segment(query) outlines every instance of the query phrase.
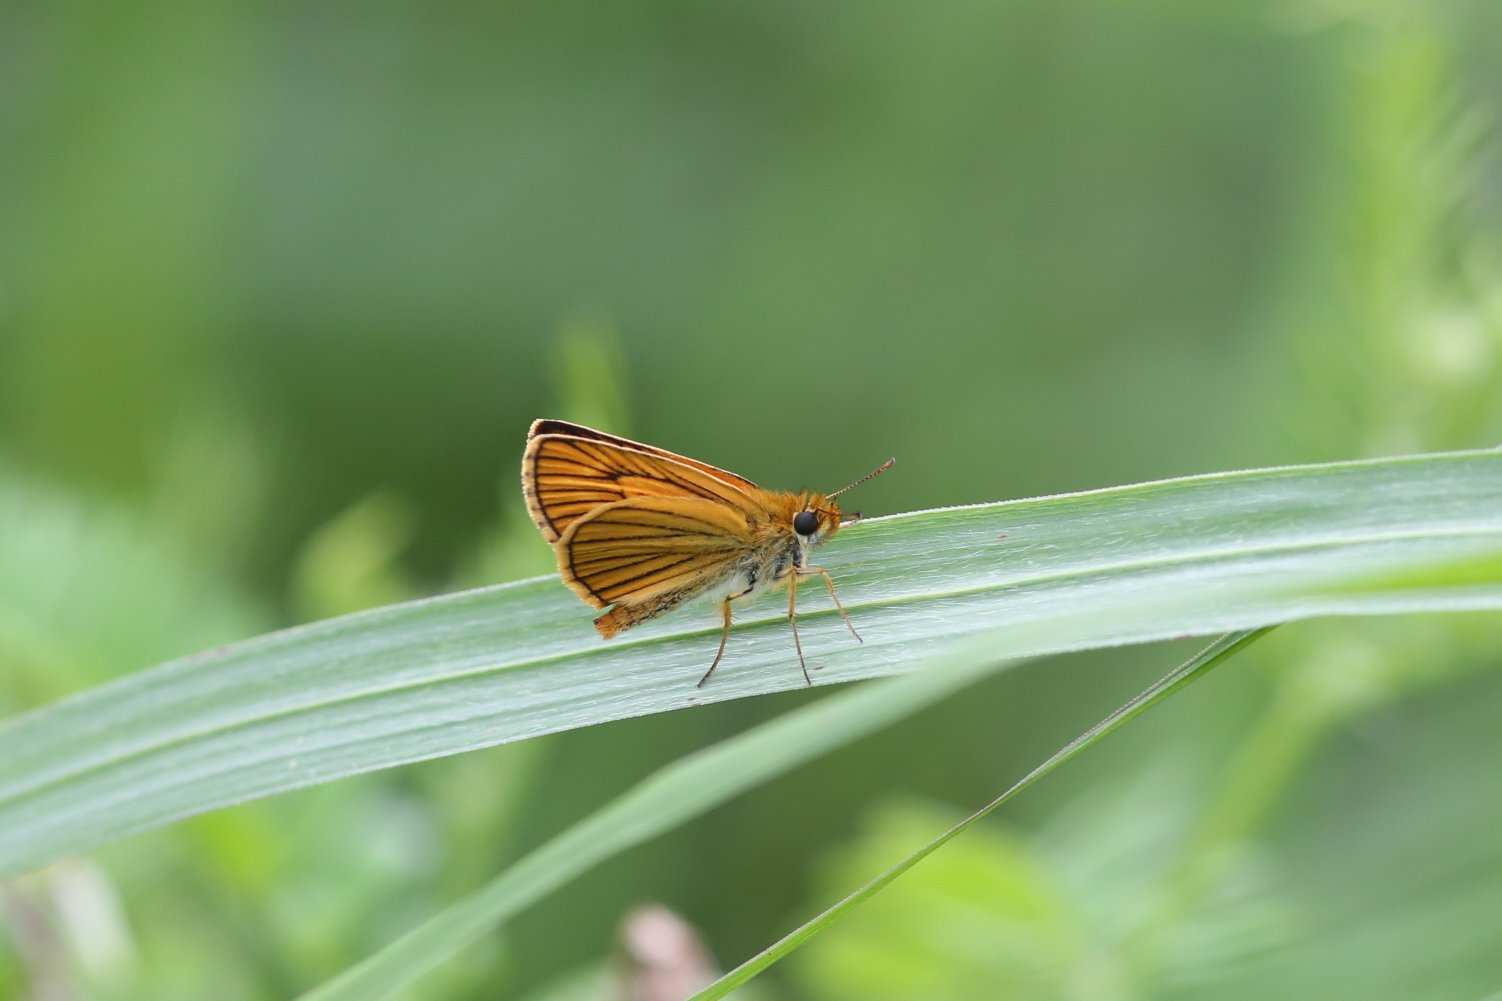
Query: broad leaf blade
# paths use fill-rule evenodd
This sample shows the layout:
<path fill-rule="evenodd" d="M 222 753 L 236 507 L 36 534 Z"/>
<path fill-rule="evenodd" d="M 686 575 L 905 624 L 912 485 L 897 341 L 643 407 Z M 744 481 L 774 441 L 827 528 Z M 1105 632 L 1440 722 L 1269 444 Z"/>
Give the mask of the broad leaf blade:
<path fill-rule="evenodd" d="M 747 613 L 713 684 L 693 687 L 713 652 L 716 629 L 710 609 L 685 610 L 605 645 L 589 627 L 589 611 L 550 578 L 398 605 L 276 633 L 123 678 L 0 725 L 0 874 L 14 872 L 195 813 L 340 776 L 592 723 L 801 686 L 785 622 L 772 600 Z M 896 516 L 853 525 L 822 555 L 867 642 L 854 644 L 825 597 L 808 588 L 804 640 L 821 684 L 912 670 L 941 650 L 983 637 L 990 660 L 1191 635 L 1215 634 L 1315 616 L 1502 607 L 1502 453 L 1487 451 L 1207 476 L 1042 499 Z"/>

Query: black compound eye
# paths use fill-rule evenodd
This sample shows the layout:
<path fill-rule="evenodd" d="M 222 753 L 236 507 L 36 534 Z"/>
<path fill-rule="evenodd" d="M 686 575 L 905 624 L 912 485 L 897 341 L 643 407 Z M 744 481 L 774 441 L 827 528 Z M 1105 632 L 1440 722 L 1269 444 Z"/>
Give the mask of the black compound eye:
<path fill-rule="evenodd" d="M 792 524 L 796 533 L 803 536 L 811 536 L 819 530 L 819 517 L 814 511 L 803 511 L 794 516 Z"/>

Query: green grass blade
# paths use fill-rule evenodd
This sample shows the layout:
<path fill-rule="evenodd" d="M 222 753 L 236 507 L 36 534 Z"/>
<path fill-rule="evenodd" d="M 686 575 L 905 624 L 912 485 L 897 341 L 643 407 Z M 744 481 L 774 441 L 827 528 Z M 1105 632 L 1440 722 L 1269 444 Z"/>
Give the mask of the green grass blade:
<path fill-rule="evenodd" d="M 364 771 L 594 723 L 802 686 L 777 601 L 765 601 L 744 616 L 714 682 L 693 687 L 713 653 L 717 630 L 712 609 L 687 609 L 603 644 L 589 627 L 590 612 L 551 577 L 398 605 L 272 634 L 137 673 L 0 724 L 0 876 L 206 810 Z M 1502 453 L 1486 451 L 1214 475 L 1071 495 L 873 519 L 845 530 L 821 556 L 867 642 L 854 644 L 826 596 L 809 587 L 801 604 L 805 647 L 820 684 L 908 672 L 945 651 L 973 647 L 994 660 L 1192 635 L 1210 635 L 1321 615 L 1502 608 Z"/>
<path fill-rule="evenodd" d="M 1148 709 L 1200 677 L 1269 631 L 1270 627 L 1225 635 L 1047 759 L 997 798 L 807 922 L 689 998 L 687 1001 L 716 1001 L 757 976 L 921 861 L 1049 772 Z"/>
<path fill-rule="evenodd" d="M 666 831 L 776 776 L 923 708 L 998 668 L 997 662 L 973 657 L 953 658 L 915 674 L 862 686 L 801 708 L 668 765 L 613 801 L 515 863 L 476 893 L 452 905 L 374 955 L 303 996 L 301 1001 L 372 1001 L 389 996 L 543 896 L 608 857 Z"/>

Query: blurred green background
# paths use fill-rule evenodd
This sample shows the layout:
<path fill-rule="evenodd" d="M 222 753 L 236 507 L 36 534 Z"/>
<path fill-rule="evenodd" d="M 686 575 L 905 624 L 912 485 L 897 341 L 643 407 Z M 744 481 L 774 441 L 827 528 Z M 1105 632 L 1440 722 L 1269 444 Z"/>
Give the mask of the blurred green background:
<path fill-rule="evenodd" d="M 549 571 L 549 557 L 522 510 L 515 471 L 528 421 L 547 414 L 604 426 L 741 472 L 769 487 L 837 488 L 894 454 L 899 465 L 851 499 L 869 515 L 1257 465 L 1502 443 L 1502 163 L 1493 142 L 1502 102 L 1502 6 L 1488 0 L 553 1 L 9 0 L 0 18 L 0 712 L 12 713 L 118 674 L 256 632 L 390 601 Z M 1477 1001 L 1502 987 L 1502 629 L 1494 616 L 1291 627 L 1025 796 L 1001 820 L 946 850 L 758 984 L 761 997 L 793 1001 L 1298 997 Z M 798 693 L 597 727 L 336 783 L 212 814 L 10 882 L 0 893 L 0 999 L 285 999 L 332 975 L 662 763 L 814 696 Z M 721 966 L 738 961 L 1003 787 L 1192 649 L 1172 646 L 1052 660 L 1007 674 L 601 867 L 407 995 L 441 1000 L 585 997 L 630 907 L 661 900 L 698 928 Z"/>

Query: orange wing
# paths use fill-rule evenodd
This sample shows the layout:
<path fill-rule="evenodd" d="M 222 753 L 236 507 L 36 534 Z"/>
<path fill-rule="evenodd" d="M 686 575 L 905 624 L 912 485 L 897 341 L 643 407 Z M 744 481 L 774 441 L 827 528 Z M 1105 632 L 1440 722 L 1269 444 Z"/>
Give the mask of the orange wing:
<path fill-rule="evenodd" d="M 600 506 L 571 522 L 556 546 L 563 581 L 587 603 L 599 609 L 614 603 L 648 607 L 647 614 L 633 615 L 632 622 L 655 615 L 701 592 L 730 575 L 752 540 L 752 529 L 744 512 L 714 499 L 672 497 L 639 497 Z"/>
<path fill-rule="evenodd" d="M 558 543 L 573 522 L 601 505 L 638 497 L 697 498 L 763 514 L 765 509 L 758 498 L 762 491 L 748 480 L 727 471 L 656 448 L 560 421 L 540 420 L 533 424 L 523 462 L 522 479 L 528 510 L 549 543 Z"/>

